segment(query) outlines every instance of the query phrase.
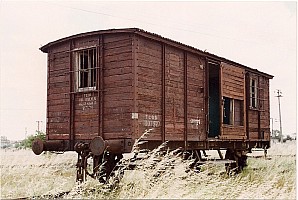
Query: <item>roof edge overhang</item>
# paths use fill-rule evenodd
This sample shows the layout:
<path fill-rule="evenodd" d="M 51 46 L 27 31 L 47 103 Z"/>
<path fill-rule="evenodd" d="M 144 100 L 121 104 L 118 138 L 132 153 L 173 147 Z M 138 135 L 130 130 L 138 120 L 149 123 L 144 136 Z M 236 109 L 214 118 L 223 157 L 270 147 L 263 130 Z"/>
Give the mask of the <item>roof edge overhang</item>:
<path fill-rule="evenodd" d="M 40 48 L 39 48 L 42 52 L 47 53 L 50 47 L 63 42 L 71 40 L 75 38 L 85 37 L 90 36 L 104 34 L 122 33 L 126 33 L 135 32 L 141 29 L 135 28 L 126 28 L 124 29 L 115 29 L 101 30 L 88 32 L 82 33 L 77 34 L 63 38 L 56 40 L 45 45 Z"/>
<path fill-rule="evenodd" d="M 208 58 L 208 59 L 212 59 L 221 62 L 225 62 L 230 64 L 239 66 L 246 69 L 246 70 L 250 72 L 259 74 L 264 76 L 270 79 L 272 79 L 274 76 L 271 75 L 246 66 L 241 64 L 213 54 L 201 50 L 185 44 L 166 38 L 154 33 L 148 32 L 138 28 L 124 28 L 122 29 L 111 29 L 94 31 L 77 34 L 67 37 L 59 39 L 55 41 L 49 43 L 39 48 L 42 52 L 47 53 L 51 47 L 57 44 L 77 38 L 90 36 L 104 34 L 126 33 L 135 33 L 144 37 L 162 42 L 164 42 L 172 46 L 174 46 L 182 49 L 188 51 L 195 53 Z"/>

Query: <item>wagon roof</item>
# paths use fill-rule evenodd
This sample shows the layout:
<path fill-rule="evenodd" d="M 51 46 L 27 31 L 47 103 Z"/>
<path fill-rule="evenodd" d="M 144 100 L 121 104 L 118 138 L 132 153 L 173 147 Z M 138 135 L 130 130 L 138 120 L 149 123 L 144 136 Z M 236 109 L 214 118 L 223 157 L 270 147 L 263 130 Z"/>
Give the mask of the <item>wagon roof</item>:
<path fill-rule="evenodd" d="M 169 45 L 177 47 L 200 55 L 216 61 L 221 61 L 225 62 L 242 67 L 249 71 L 259 74 L 260 74 L 269 78 L 273 78 L 273 76 L 255 69 L 246 66 L 241 64 L 216 55 L 208 52 L 203 51 L 199 49 L 193 47 L 173 40 L 168 38 L 166 38 L 154 33 L 148 32 L 144 30 L 137 28 L 126 28 L 124 29 L 115 29 L 101 30 L 77 34 L 54 41 L 47 44 L 41 47 L 40 50 L 45 53 L 48 53 L 48 49 L 52 46 L 75 38 L 85 37 L 95 35 L 104 34 L 125 33 L 134 33 L 142 36 L 148 38 L 169 44 Z"/>

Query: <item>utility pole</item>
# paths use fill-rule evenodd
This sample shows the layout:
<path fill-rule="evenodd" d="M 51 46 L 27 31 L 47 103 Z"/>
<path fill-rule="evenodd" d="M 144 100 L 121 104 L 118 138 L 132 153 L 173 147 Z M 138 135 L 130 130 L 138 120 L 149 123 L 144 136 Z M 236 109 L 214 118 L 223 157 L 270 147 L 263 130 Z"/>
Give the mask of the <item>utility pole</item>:
<path fill-rule="evenodd" d="M 282 143 L 283 142 L 282 133 L 282 124 L 281 113 L 280 98 L 281 97 L 283 96 L 281 95 L 282 93 L 278 88 L 277 90 L 277 96 L 275 97 L 278 97 L 279 113 L 280 127 L 280 135 L 279 133 L 280 137 L 280 142 Z"/>
<path fill-rule="evenodd" d="M 271 120 L 272 129 L 271 127 L 272 131 L 272 138 L 274 135 L 274 122 L 278 122 L 277 119 L 273 118 L 270 118 Z"/>
<path fill-rule="evenodd" d="M 274 132 L 273 126 L 274 120 L 273 118 L 269 118 L 271 119 L 272 130 L 271 128 L 271 137 L 275 136 L 274 135 L 273 136 Z"/>
<path fill-rule="evenodd" d="M 38 125 L 37 133 L 38 132 L 39 134 L 40 130 L 40 123 L 43 121 L 39 120 L 41 121 L 36 121 Z"/>

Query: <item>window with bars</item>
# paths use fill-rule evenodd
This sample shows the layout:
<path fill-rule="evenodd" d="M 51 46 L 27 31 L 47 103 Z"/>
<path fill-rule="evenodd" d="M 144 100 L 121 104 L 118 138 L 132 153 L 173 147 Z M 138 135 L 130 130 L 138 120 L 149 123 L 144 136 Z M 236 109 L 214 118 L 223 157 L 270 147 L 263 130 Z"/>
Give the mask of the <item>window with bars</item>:
<path fill-rule="evenodd" d="M 264 79 L 264 77 L 252 76 L 251 76 L 249 80 L 250 80 L 249 85 L 249 98 L 250 96 L 249 103 L 249 108 L 252 109 L 257 110 L 264 111 L 265 107 L 264 107 L 268 101 L 268 97 L 269 97 L 267 93 L 269 89 L 269 80 Z"/>
<path fill-rule="evenodd" d="M 96 48 L 92 48 L 90 49 L 86 49 L 78 51 L 75 52 L 75 59 L 76 79 L 76 86 L 77 90 L 82 91 L 87 90 L 91 90 L 96 88 L 96 77 L 97 73 L 96 66 Z"/>
<path fill-rule="evenodd" d="M 250 81 L 250 107 L 253 108 L 258 108 L 258 82 L 256 78 L 251 78 Z"/>

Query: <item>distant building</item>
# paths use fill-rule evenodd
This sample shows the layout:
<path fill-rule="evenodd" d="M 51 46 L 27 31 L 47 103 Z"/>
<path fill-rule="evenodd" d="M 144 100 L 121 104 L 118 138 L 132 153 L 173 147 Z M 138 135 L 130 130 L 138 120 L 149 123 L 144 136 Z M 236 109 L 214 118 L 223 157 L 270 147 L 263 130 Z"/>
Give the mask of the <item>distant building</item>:
<path fill-rule="evenodd" d="M 9 141 L 6 136 L 1 136 L 0 140 L 1 139 L 0 147 L 3 148 L 10 147 L 11 145 L 10 139 Z"/>

